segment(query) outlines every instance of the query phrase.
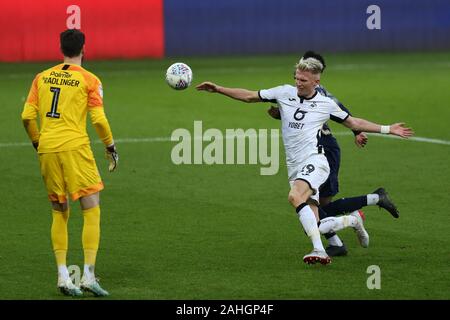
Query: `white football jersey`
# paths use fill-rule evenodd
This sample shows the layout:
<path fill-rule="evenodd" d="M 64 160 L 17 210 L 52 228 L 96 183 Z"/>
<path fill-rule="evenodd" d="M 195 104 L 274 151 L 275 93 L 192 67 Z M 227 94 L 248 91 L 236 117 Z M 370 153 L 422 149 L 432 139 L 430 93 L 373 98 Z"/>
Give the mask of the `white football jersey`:
<path fill-rule="evenodd" d="M 257 92 L 262 100 L 268 102 L 276 102 L 280 109 L 282 125 L 282 136 L 286 154 L 287 165 L 290 166 L 300 163 L 313 154 L 323 153 L 323 148 L 318 143 L 321 133 L 321 129 L 324 123 L 330 119 L 340 122 L 345 121 L 350 114 L 344 111 L 330 98 L 322 95 L 316 91 L 313 97 L 309 99 L 298 96 L 298 92 L 296 87 L 291 85 L 284 85 Z"/>

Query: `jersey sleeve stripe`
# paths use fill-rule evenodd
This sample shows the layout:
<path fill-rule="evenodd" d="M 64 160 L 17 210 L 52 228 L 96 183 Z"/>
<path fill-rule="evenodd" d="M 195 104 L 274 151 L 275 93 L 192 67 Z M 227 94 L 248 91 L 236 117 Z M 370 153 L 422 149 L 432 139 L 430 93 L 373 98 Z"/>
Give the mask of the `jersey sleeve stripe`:
<path fill-rule="evenodd" d="M 261 100 L 261 101 L 266 102 L 277 103 L 277 100 L 275 99 L 266 99 L 261 96 L 260 91 L 262 90 L 258 90 L 258 95 Z"/>
<path fill-rule="evenodd" d="M 334 116 L 335 115 L 330 115 L 330 119 L 333 121 L 340 123 L 344 122 L 350 115 L 349 116 L 348 112 L 344 119 Z"/>

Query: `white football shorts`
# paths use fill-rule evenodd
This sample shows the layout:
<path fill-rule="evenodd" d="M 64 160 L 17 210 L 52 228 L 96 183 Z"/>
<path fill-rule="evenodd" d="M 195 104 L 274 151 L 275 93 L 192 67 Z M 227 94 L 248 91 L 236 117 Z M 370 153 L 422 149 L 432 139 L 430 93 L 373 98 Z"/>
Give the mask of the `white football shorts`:
<path fill-rule="evenodd" d="M 325 155 L 323 154 L 313 154 L 299 164 L 294 166 L 288 167 L 288 171 L 289 183 L 291 188 L 296 180 L 302 180 L 308 183 L 313 193 L 310 198 L 314 200 L 319 204 L 319 188 L 327 179 L 330 172 L 329 164 Z"/>

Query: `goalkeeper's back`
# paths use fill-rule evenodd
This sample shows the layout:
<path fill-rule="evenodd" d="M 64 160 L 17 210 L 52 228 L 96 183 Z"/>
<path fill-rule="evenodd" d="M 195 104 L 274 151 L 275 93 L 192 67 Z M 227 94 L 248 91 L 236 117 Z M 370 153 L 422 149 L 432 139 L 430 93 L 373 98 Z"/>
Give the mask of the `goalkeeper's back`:
<path fill-rule="evenodd" d="M 22 115 L 23 120 L 34 120 L 38 114 L 40 120 L 39 153 L 66 151 L 76 149 L 82 145 L 89 144 L 89 138 L 86 131 L 86 117 L 88 110 L 103 109 L 102 86 L 99 78 L 79 65 L 64 63 L 57 65 L 38 74 L 33 81 Z M 104 113 L 99 110 L 93 113 Z"/>

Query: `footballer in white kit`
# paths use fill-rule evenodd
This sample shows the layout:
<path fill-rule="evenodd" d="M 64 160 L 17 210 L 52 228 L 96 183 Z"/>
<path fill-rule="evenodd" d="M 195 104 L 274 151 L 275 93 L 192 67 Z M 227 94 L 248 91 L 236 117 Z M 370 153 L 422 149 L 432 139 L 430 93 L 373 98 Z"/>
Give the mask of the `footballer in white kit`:
<path fill-rule="evenodd" d="M 282 136 L 286 154 L 288 177 L 291 187 L 295 180 L 303 180 L 308 183 L 313 192 L 312 199 L 319 203 L 319 188 L 326 180 L 329 174 L 329 166 L 322 147 L 319 143 L 322 125 L 331 118 L 336 121 L 341 122 L 345 121 L 350 116 L 347 112 L 342 110 L 331 98 L 321 95 L 316 90 L 312 97 L 308 98 L 298 96 L 297 88 L 291 85 L 283 85 L 271 89 L 261 90 L 258 93 L 261 100 L 265 102 L 271 102 L 276 101 L 280 109 L 280 113 L 282 122 Z"/>
<path fill-rule="evenodd" d="M 196 86 L 197 90 L 221 94 L 243 102 L 276 102 L 280 107 L 282 123 L 282 134 L 286 155 L 289 179 L 291 186 L 288 198 L 291 205 L 295 208 L 302 226 L 313 245 L 313 251 L 303 257 L 303 261 L 308 264 L 318 263 L 327 264 L 332 261 L 325 251 L 321 240 L 320 233 L 326 233 L 333 229 L 348 227 L 354 227 L 363 246 L 368 243 L 367 233 L 363 233 L 362 217 L 349 215 L 341 218 L 339 223 L 326 223 L 320 230 L 317 224 L 319 219 L 318 210 L 319 186 L 325 182 L 329 174 L 330 169 L 322 147 L 318 142 L 320 137 L 322 125 L 330 118 L 341 122 L 350 129 L 357 131 L 375 132 L 408 137 L 414 133 L 400 122 L 389 126 L 382 126 L 363 119 L 354 118 L 340 108 L 331 98 L 318 94 L 315 89 L 320 83 L 320 74 L 323 69 L 322 63 L 313 57 L 305 59 L 302 58 L 296 66 L 295 81 L 296 86 L 286 85 L 266 90 L 255 91 L 239 88 L 229 88 L 220 86 L 210 82 L 204 82 Z"/>

